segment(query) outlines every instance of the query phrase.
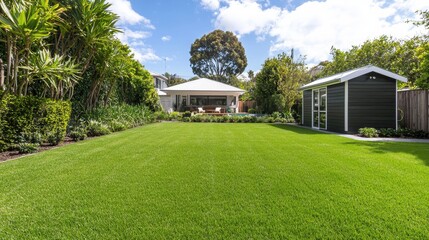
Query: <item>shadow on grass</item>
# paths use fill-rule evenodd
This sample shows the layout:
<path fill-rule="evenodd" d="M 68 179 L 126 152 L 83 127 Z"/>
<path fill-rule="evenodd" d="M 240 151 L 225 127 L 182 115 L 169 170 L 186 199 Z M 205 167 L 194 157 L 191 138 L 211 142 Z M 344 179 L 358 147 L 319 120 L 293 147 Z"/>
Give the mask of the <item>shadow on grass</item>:
<path fill-rule="evenodd" d="M 390 142 L 375 142 L 353 141 L 352 141 L 343 144 L 348 145 L 356 146 L 368 149 L 375 154 L 398 153 L 404 153 L 409 154 L 414 156 L 423 162 L 427 166 L 429 166 L 429 144 L 425 143 L 412 143 Z"/>
<path fill-rule="evenodd" d="M 280 129 L 289 131 L 300 134 L 313 135 L 321 135 L 326 134 L 326 133 L 308 128 L 298 126 L 283 124 L 271 124 L 269 125 Z"/>
<path fill-rule="evenodd" d="M 398 153 L 404 153 L 409 154 L 414 156 L 423 162 L 427 166 L 429 166 L 429 144 L 425 143 L 419 143 L 385 142 L 370 142 L 354 140 L 350 139 L 351 140 L 346 142 L 342 144 L 353 146 L 361 147 L 369 150 L 375 154 Z M 275 127 L 279 129 L 290 131 L 298 134 L 311 135 L 324 135 L 330 133 L 326 133 L 308 128 L 297 126 L 281 124 L 270 124 L 270 126 Z"/>

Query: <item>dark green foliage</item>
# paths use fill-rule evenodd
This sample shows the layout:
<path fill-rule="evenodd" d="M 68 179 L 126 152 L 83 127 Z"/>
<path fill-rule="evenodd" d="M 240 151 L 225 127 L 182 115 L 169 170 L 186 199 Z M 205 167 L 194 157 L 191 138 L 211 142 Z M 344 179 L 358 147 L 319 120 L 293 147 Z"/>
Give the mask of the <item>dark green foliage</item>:
<path fill-rule="evenodd" d="M 65 135 L 68 122 L 70 118 L 71 108 L 71 103 L 64 101 L 58 101 L 30 96 L 20 97 L 9 95 L 5 95 L 2 101 L 2 105 L 0 119 L 1 123 L 0 128 L 0 138 L 8 144 L 21 142 L 36 143 L 47 141 L 49 136 L 52 141 L 52 132 L 56 136 L 57 140 L 62 140 Z"/>
<path fill-rule="evenodd" d="M 398 137 L 401 135 L 398 135 L 398 131 L 394 129 L 390 128 L 383 128 L 378 131 L 378 135 L 381 137 Z"/>
<path fill-rule="evenodd" d="M 127 126 L 123 123 L 117 120 L 113 120 L 107 123 L 108 127 L 111 132 L 115 132 L 122 131 L 127 129 Z"/>
<path fill-rule="evenodd" d="M 19 136 L 18 135 L 18 140 L 15 142 L 22 143 L 30 143 L 39 144 L 39 145 L 43 142 L 42 135 L 41 133 L 37 132 L 21 132 Z"/>
<path fill-rule="evenodd" d="M 276 118 L 281 118 L 282 116 L 283 115 L 279 112 L 273 112 L 271 115 L 271 117 Z"/>
<path fill-rule="evenodd" d="M 258 104 L 258 110 L 264 113 L 272 113 L 276 111 L 282 112 L 287 111 L 291 111 L 291 109 L 297 100 L 301 98 L 301 94 L 298 89 L 301 86 L 309 81 L 309 76 L 306 71 L 304 60 L 302 59 L 295 61 L 290 57 L 283 53 L 274 58 L 267 59 L 263 65 L 262 69 L 256 76 L 255 98 Z"/>
<path fill-rule="evenodd" d="M 49 132 L 47 135 L 46 141 L 51 145 L 54 146 L 58 145 L 61 141 L 63 141 L 65 137 L 65 133 L 57 131 L 55 132 Z"/>
<path fill-rule="evenodd" d="M 86 132 L 87 132 L 86 128 L 82 127 L 76 127 L 72 129 L 69 134 L 69 137 L 73 139 L 72 140 L 77 142 L 78 141 L 84 140 L 87 136 Z"/>
<path fill-rule="evenodd" d="M 33 153 L 37 152 L 38 148 L 40 145 L 36 143 L 32 143 L 22 142 L 24 143 L 19 143 L 13 146 L 20 154 L 26 154 Z"/>
<path fill-rule="evenodd" d="M 8 150 L 9 146 L 10 145 L 5 142 L 6 141 L 0 140 L 0 152 L 4 152 L 4 151 Z"/>
<path fill-rule="evenodd" d="M 381 137 L 396 138 L 421 138 L 419 139 L 429 138 L 429 133 L 425 132 L 421 130 L 414 130 L 406 128 L 401 128 L 397 130 L 396 129 L 388 128 L 382 128 L 377 131 L 377 136 Z M 371 133 L 372 135 L 374 130 L 371 127 Z M 366 132 L 369 130 L 365 130 Z"/>
<path fill-rule="evenodd" d="M 183 113 L 182 117 L 191 117 L 192 115 L 193 114 L 189 111 L 187 111 Z"/>
<path fill-rule="evenodd" d="M 257 117 L 255 116 L 246 116 L 226 115 L 222 116 L 204 115 L 197 114 L 190 117 L 184 117 L 180 119 L 184 122 L 200 122 L 223 123 L 293 123 L 296 121 L 292 118 L 287 118 L 283 117 L 281 113 L 276 113 L 276 117 L 268 116 L 270 115 Z"/>
<path fill-rule="evenodd" d="M 363 44 L 354 46 L 348 51 L 344 51 L 335 48 L 331 48 L 332 62 L 324 62 L 321 66 L 323 70 L 316 78 L 319 78 L 335 74 L 368 65 L 373 65 L 407 77 L 409 81 L 408 86 L 411 87 L 415 87 L 416 80 L 421 78 L 422 71 L 419 68 L 421 60 L 419 60 L 419 55 L 421 55 L 418 51 L 424 42 L 421 38 L 417 37 L 406 40 L 397 40 L 385 35 L 373 40 L 366 40 Z"/>
<path fill-rule="evenodd" d="M 236 76 L 244 72 L 247 65 L 247 59 L 245 54 L 245 50 L 239 40 L 232 32 L 219 30 L 216 30 L 200 38 L 195 40 L 191 47 L 190 53 L 191 57 L 190 59 L 191 67 L 194 73 L 195 74 L 201 77 L 208 77 L 228 84 L 231 76 Z"/>
<path fill-rule="evenodd" d="M 90 137 L 101 136 L 106 135 L 111 133 L 108 126 L 102 123 L 95 120 L 90 120 L 87 124 L 86 126 L 87 130 L 87 135 Z"/>
<path fill-rule="evenodd" d="M 361 136 L 368 138 L 378 137 L 378 131 L 374 128 L 360 128 L 358 131 Z"/>

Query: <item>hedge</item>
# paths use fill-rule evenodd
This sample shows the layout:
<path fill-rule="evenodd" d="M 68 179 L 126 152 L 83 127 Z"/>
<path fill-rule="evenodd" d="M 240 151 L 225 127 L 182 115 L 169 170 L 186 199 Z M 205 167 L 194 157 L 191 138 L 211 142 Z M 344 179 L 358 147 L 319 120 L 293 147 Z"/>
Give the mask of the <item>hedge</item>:
<path fill-rule="evenodd" d="M 40 134 L 43 141 L 50 141 L 55 135 L 55 139 L 62 140 L 66 134 L 67 125 L 69 121 L 71 113 L 71 103 L 67 101 L 60 101 L 30 96 L 19 97 L 14 95 L 5 94 L 0 102 L 0 140 L 7 144 L 13 144 L 23 142 L 22 136 L 30 134 Z"/>

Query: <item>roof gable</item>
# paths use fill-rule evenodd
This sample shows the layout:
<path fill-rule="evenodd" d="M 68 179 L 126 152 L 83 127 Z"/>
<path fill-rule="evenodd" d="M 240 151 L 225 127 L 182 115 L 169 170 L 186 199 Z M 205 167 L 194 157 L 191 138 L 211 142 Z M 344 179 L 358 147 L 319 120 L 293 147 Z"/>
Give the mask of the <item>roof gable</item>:
<path fill-rule="evenodd" d="M 408 82 L 407 78 L 404 77 L 386 70 L 377 67 L 375 66 L 369 65 L 364 67 L 351 70 L 320 79 L 318 79 L 308 84 L 301 87 L 300 90 L 304 90 L 323 85 L 327 85 L 332 84 L 339 83 L 351 80 L 360 76 L 373 72 L 377 73 L 402 82 Z"/>
<path fill-rule="evenodd" d="M 227 92 L 240 92 L 244 93 L 246 91 L 245 90 L 231 86 L 231 85 L 226 84 L 216 81 L 205 78 L 201 78 L 199 79 L 180 84 L 170 87 L 164 89 L 162 90 L 166 92 L 177 91 L 206 91 Z"/>

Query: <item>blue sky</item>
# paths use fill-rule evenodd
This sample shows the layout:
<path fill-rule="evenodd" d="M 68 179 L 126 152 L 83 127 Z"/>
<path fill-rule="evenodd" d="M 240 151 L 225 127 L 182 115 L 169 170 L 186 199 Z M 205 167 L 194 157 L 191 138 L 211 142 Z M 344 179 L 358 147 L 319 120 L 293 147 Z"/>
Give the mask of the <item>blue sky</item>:
<path fill-rule="evenodd" d="M 264 60 L 281 52 L 289 52 L 293 47 L 296 53 L 306 56 L 306 61 L 310 66 L 329 58 L 329 53 L 331 46 L 345 50 L 366 40 L 386 34 L 402 39 L 411 37 L 418 34 L 422 34 L 423 30 L 406 23 L 406 19 L 416 19 L 415 10 L 429 9 L 429 1 L 417 0 L 344 0 L 308 1 L 300 0 L 142 0 L 108 0 L 112 5 L 111 10 L 121 16 L 118 25 L 124 31 L 118 37 L 132 48 L 136 58 L 150 71 L 162 73 L 166 72 L 175 73 L 188 79 L 194 75 L 189 65 L 189 51 L 192 43 L 198 38 L 216 29 L 220 29 L 232 31 L 237 35 L 245 48 L 248 61 L 247 70 L 259 71 Z"/>

